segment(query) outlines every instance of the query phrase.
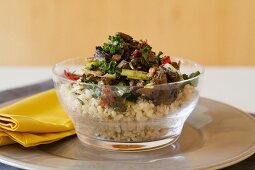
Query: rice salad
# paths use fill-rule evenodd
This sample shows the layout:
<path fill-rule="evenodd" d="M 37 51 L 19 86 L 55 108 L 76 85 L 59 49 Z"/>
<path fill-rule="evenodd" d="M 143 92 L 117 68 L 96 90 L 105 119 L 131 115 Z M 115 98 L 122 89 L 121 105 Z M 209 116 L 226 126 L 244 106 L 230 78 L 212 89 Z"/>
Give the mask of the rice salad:
<path fill-rule="evenodd" d="M 97 47 L 94 57 L 90 58 L 83 68 L 81 74 L 68 70 L 64 70 L 64 76 L 71 81 L 58 84 L 59 88 L 58 95 L 71 115 L 71 117 L 75 123 L 75 127 L 77 131 L 78 137 L 85 135 L 105 140 L 123 142 L 140 142 L 158 140 L 171 136 L 179 135 L 183 126 L 177 126 L 183 124 L 190 112 L 190 107 L 194 107 L 199 97 L 197 89 L 198 80 L 196 77 L 200 75 L 199 70 L 187 75 L 180 72 L 181 62 L 172 60 L 169 56 L 164 55 L 161 51 L 157 54 L 153 51 L 151 46 L 145 41 L 136 41 L 130 36 L 126 34 L 118 32 L 113 36 L 109 36 L 109 42 Z"/>
<path fill-rule="evenodd" d="M 90 134 L 107 140 L 128 142 L 133 141 L 137 142 L 154 140 L 163 138 L 167 135 L 177 135 L 181 129 L 171 128 L 171 124 L 175 124 L 179 121 L 181 123 L 185 120 L 187 115 L 185 111 L 179 112 L 179 109 L 187 107 L 194 101 L 198 100 L 198 95 L 194 87 L 188 84 L 184 87 L 182 91 L 178 93 L 177 99 L 169 105 L 155 105 L 153 102 L 139 98 L 135 104 L 129 106 L 125 112 L 119 112 L 109 107 L 103 108 L 100 104 L 100 99 L 93 98 L 93 91 L 88 89 L 83 88 L 83 85 L 75 84 L 63 84 L 60 88 L 61 97 L 64 103 L 67 103 L 66 107 L 69 110 L 76 122 L 80 122 L 78 128 L 83 128 Z M 182 120 L 178 119 L 170 119 L 170 121 L 160 121 L 151 124 L 151 121 L 156 120 L 160 120 L 165 117 L 170 116 L 176 116 L 180 113 L 185 115 Z M 105 126 L 104 122 L 110 122 L 114 124 L 111 126 Z M 88 128 L 87 125 L 95 127 L 95 129 Z M 81 115 L 83 119 L 79 116 L 77 116 L 77 113 Z M 141 122 L 138 124 L 133 122 Z"/>

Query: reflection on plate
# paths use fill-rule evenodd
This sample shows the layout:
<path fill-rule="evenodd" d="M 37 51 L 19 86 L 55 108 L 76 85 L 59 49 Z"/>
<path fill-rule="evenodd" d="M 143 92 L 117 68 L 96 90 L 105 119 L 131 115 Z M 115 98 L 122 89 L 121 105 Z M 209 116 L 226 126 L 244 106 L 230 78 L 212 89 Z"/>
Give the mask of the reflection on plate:
<path fill-rule="evenodd" d="M 107 151 L 100 150 L 86 146 L 80 143 L 75 136 L 50 144 L 32 148 L 24 148 L 18 145 L 13 145 L 5 146 L 0 148 L 0 161 L 7 164 L 18 167 L 28 169 L 90 169 L 94 170 L 105 169 L 133 169 L 159 170 L 168 169 L 214 169 L 228 166 L 238 162 L 252 155 L 255 151 L 255 120 L 247 114 L 239 110 L 232 107 L 209 99 L 201 98 L 197 107 L 188 120 L 184 127 L 183 132 L 179 140 L 172 145 L 158 150 L 142 152 L 130 153 Z"/>

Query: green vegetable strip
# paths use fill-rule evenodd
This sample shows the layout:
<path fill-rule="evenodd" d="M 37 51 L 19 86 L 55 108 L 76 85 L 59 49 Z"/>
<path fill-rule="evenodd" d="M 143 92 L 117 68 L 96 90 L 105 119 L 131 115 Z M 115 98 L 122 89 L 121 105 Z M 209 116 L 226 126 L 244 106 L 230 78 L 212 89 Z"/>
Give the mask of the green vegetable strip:
<path fill-rule="evenodd" d="M 148 80 L 151 78 L 147 76 L 147 72 L 140 71 L 134 70 L 132 70 L 122 69 L 121 75 L 123 76 L 127 76 L 127 78 L 132 79 L 144 80 Z"/>

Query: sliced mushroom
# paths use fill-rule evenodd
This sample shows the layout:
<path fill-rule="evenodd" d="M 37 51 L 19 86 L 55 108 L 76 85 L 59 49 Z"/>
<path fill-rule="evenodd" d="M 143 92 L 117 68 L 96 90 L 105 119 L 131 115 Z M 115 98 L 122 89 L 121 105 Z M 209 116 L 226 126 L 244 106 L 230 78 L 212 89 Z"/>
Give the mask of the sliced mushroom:
<path fill-rule="evenodd" d="M 153 100 L 154 104 L 158 105 L 162 104 L 169 105 L 173 102 L 174 102 L 177 97 L 178 93 L 178 90 L 175 85 L 169 85 L 165 84 L 167 85 L 163 85 L 157 86 L 157 87 L 159 91 L 159 95 L 157 99 L 155 101 L 155 99 Z"/>
<path fill-rule="evenodd" d="M 94 58 L 97 60 L 102 61 L 106 60 L 104 61 L 110 61 L 111 60 L 111 56 L 105 52 L 103 51 L 102 47 L 98 46 L 96 48 L 96 53 L 95 51 Z"/>
<path fill-rule="evenodd" d="M 180 77 L 178 73 L 179 72 L 170 71 L 170 70 L 163 67 L 160 68 L 163 69 L 167 76 L 168 82 L 168 83 L 172 82 L 176 82 L 179 81 Z"/>
<path fill-rule="evenodd" d="M 159 90 L 154 88 L 140 88 L 136 90 L 136 93 L 138 93 L 142 95 L 144 96 L 142 97 L 147 97 L 147 98 L 152 100 L 157 98 L 159 95 Z"/>
<path fill-rule="evenodd" d="M 152 65 L 157 64 L 157 60 L 155 52 L 151 51 L 150 51 L 147 56 L 147 58 L 148 62 Z"/>
<path fill-rule="evenodd" d="M 127 61 L 123 60 L 117 65 L 118 68 L 125 69 L 129 68 L 129 63 Z"/>
<path fill-rule="evenodd" d="M 159 69 L 154 76 L 152 80 L 153 83 L 156 84 L 166 84 L 168 82 L 167 79 L 167 75 L 165 71 L 165 70 L 160 67 Z"/>
<path fill-rule="evenodd" d="M 152 88 L 141 88 L 136 90 L 136 93 L 138 93 L 142 95 L 141 97 L 151 100 L 154 104 L 158 105 L 162 104 L 169 105 L 177 98 L 178 91 L 175 85 L 170 85 L 164 84 L 166 85 L 161 85 L 155 86 Z"/>
<path fill-rule="evenodd" d="M 133 40 L 133 38 L 131 36 L 121 32 L 119 32 L 115 33 L 116 36 L 120 36 L 125 42 L 129 42 Z"/>

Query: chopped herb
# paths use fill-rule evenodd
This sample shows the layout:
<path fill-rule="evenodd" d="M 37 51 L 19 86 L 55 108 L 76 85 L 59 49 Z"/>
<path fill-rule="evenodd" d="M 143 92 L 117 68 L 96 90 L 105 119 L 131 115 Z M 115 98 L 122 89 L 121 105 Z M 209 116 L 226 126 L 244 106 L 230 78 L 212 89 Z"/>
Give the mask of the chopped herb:
<path fill-rule="evenodd" d="M 148 56 L 151 51 L 152 47 L 150 45 L 146 45 L 142 50 L 141 52 L 142 56 L 147 64 L 148 66 L 149 64 Z"/>
<path fill-rule="evenodd" d="M 200 75 L 200 72 L 198 71 L 195 72 L 190 74 L 189 77 L 190 78 L 196 77 L 196 76 Z"/>
<path fill-rule="evenodd" d="M 96 86 L 94 86 L 93 89 L 94 93 L 91 95 L 95 98 L 97 98 L 101 96 L 101 91 L 100 87 Z"/>
<path fill-rule="evenodd" d="M 122 45 L 123 41 L 123 39 L 121 37 L 117 36 L 109 36 L 109 38 L 107 38 L 111 41 L 108 43 L 104 43 L 102 48 L 104 48 L 102 49 L 106 52 L 109 52 L 111 54 L 116 54 L 118 52 Z"/>
<path fill-rule="evenodd" d="M 184 74 L 182 75 L 184 80 L 190 79 L 195 77 L 201 74 L 199 73 L 201 72 L 197 71 L 196 72 L 189 74 L 191 75 Z"/>
<path fill-rule="evenodd" d="M 84 103 L 81 99 L 77 98 L 77 100 L 82 104 L 80 105 L 84 105 Z"/>
<path fill-rule="evenodd" d="M 157 58 L 157 62 L 160 66 L 160 60 L 161 62 L 160 57 L 163 53 L 162 51 L 161 51 L 160 50 L 156 57 Z"/>
<path fill-rule="evenodd" d="M 160 58 L 160 56 L 164 53 L 161 51 L 160 50 L 156 57 L 159 58 Z"/>
<path fill-rule="evenodd" d="M 184 80 L 190 79 L 188 78 L 190 77 L 186 74 L 184 74 L 182 75 Z"/>
<path fill-rule="evenodd" d="M 99 68 L 102 72 L 106 74 L 106 73 L 113 74 L 114 74 L 116 70 L 117 62 L 112 60 L 110 63 L 108 63 L 105 61 L 101 61 L 99 64 Z"/>

